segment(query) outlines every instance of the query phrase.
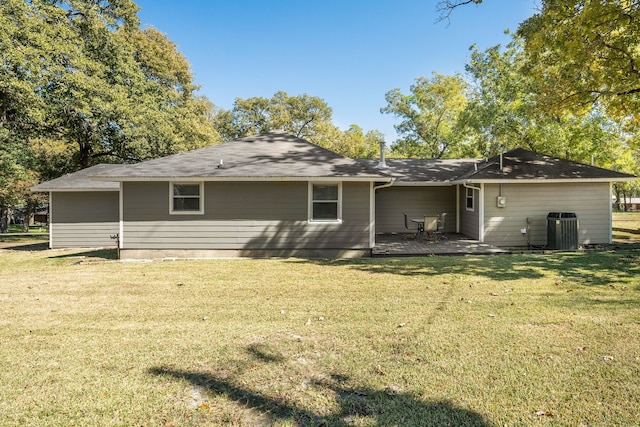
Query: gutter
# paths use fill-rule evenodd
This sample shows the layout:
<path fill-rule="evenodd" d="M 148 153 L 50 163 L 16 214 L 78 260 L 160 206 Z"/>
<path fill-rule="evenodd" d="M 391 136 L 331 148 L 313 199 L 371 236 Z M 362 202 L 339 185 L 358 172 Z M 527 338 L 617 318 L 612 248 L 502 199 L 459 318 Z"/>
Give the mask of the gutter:
<path fill-rule="evenodd" d="M 396 178 L 391 177 L 389 182 L 382 184 L 378 186 L 374 186 L 373 189 L 374 191 L 379 189 L 386 188 L 387 188 L 391 186 L 395 183 L 396 179 Z"/>
<path fill-rule="evenodd" d="M 466 188 L 468 188 L 479 191 L 481 190 L 481 187 L 475 187 L 466 183 L 467 182 L 463 182 L 462 185 Z"/>

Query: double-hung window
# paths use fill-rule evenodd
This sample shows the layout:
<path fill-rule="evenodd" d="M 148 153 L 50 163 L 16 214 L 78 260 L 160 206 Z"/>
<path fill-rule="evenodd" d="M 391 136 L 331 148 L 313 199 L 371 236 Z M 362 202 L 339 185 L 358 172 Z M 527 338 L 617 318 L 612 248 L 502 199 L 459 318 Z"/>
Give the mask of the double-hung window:
<path fill-rule="evenodd" d="M 204 211 L 203 188 L 203 182 L 172 182 L 170 185 L 170 214 L 202 214 Z"/>
<path fill-rule="evenodd" d="M 309 183 L 310 200 L 309 213 L 309 220 L 313 222 L 337 222 L 341 221 L 342 211 L 341 201 L 342 195 L 342 188 L 341 183 Z"/>
<path fill-rule="evenodd" d="M 474 189 L 467 187 L 466 190 L 466 209 L 469 211 L 474 211 Z"/>

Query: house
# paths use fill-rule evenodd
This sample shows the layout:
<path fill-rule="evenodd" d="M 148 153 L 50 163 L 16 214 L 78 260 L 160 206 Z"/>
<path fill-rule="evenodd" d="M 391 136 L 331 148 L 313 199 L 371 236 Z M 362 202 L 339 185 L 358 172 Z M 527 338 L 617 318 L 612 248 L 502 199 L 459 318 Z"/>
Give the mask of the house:
<path fill-rule="evenodd" d="M 119 192 L 120 186 L 118 182 L 94 181 L 88 177 L 118 167 L 122 165 L 99 164 L 34 186 L 33 191 L 49 193 L 49 248 L 86 247 L 98 247 L 113 246 L 116 242 L 110 237 L 119 233 Z"/>
<path fill-rule="evenodd" d="M 619 204 L 620 210 L 624 212 L 636 212 L 640 210 L 640 198 L 636 197 L 624 197 L 620 200 Z"/>
<path fill-rule="evenodd" d="M 258 256 L 348 257 L 370 255 L 378 233 L 406 233 L 403 211 L 415 216 L 446 214 L 445 231 L 461 233 L 473 239 L 501 246 L 546 245 L 546 218 L 549 212 L 574 212 L 579 219 L 579 244 L 611 243 L 611 183 L 636 179 L 629 175 L 516 149 L 490 159 L 434 160 L 430 159 L 349 159 L 289 134 L 272 132 L 131 165 L 99 165 L 35 186 L 33 191 L 49 191 L 51 203 L 50 247 L 106 246 L 111 235 L 118 234 L 122 258 Z"/>

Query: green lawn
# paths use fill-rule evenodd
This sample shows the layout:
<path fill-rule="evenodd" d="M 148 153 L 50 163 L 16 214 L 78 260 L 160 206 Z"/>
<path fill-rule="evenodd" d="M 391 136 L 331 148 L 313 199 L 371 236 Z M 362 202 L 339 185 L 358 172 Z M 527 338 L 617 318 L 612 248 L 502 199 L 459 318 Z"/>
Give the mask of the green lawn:
<path fill-rule="evenodd" d="M 504 425 L 623 426 L 640 425 L 640 251 L 629 251 L 471 257 L 444 257 L 321 261 L 293 260 L 244 260 L 121 262 L 113 260 L 114 252 L 47 251 L 33 245 L 34 251 L 0 249 L 0 425 L 54 426 L 313 425 L 345 426 Z"/>
<path fill-rule="evenodd" d="M 614 241 L 621 242 L 636 241 L 640 241 L 640 212 L 627 212 L 625 213 L 614 213 L 613 216 L 612 229 Z"/>

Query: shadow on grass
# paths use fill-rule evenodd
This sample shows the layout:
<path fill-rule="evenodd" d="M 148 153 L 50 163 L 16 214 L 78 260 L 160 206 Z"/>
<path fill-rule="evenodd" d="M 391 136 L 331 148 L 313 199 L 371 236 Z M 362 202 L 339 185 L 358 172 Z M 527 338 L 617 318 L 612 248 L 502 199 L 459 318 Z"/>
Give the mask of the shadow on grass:
<path fill-rule="evenodd" d="M 55 259 L 78 258 L 86 258 L 108 260 L 114 260 L 118 259 L 117 253 L 117 249 L 94 249 L 85 251 L 60 254 L 53 255 L 48 258 Z"/>
<path fill-rule="evenodd" d="M 387 274 L 409 276 L 430 276 L 447 275 L 480 276 L 499 281 L 543 278 L 552 275 L 576 278 L 585 285 L 608 285 L 613 280 L 631 281 L 640 276 L 640 250 L 621 250 L 619 251 L 601 251 L 563 252 L 544 254 L 524 254 L 458 257 L 433 257 L 391 258 L 295 260 L 289 262 L 309 262 L 328 267 L 345 267 L 376 274 Z"/>
<path fill-rule="evenodd" d="M 375 425 L 394 425 L 411 426 L 440 425 L 480 427 L 492 425 L 480 413 L 459 408 L 447 401 L 424 401 L 411 395 L 394 390 L 375 390 L 364 388 L 353 388 L 346 385 L 347 377 L 340 375 L 332 375 L 330 380 L 312 382 L 312 386 L 317 388 L 319 392 L 332 390 L 340 409 L 328 415 L 318 414 L 296 405 L 290 398 L 282 399 L 261 394 L 227 379 L 218 378 L 210 373 L 174 369 L 167 367 L 157 367 L 150 370 L 153 375 L 163 376 L 186 382 L 203 389 L 214 396 L 223 396 L 247 408 L 258 411 L 273 421 L 286 421 L 297 426 L 344 426 L 353 425 L 353 420 L 359 417 L 374 421 Z"/>
<path fill-rule="evenodd" d="M 276 351 L 276 350 L 265 344 L 252 344 L 247 347 L 247 352 L 256 359 L 263 362 L 282 362 L 285 360 L 283 356 Z"/>
<path fill-rule="evenodd" d="M 48 242 L 18 242 L 18 243 L 10 241 L 11 240 L 5 241 L 3 238 L 0 242 L 0 249 L 6 249 L 16 251 L 25 251 L 29 252 L 40 251 L 44 251 L 48 249 Z"/>

